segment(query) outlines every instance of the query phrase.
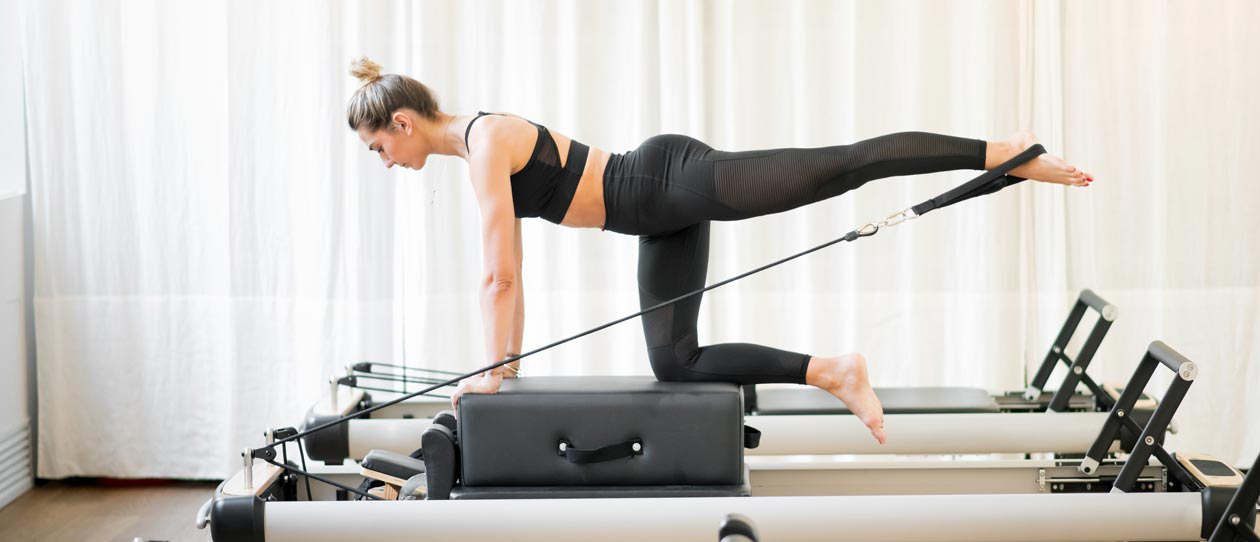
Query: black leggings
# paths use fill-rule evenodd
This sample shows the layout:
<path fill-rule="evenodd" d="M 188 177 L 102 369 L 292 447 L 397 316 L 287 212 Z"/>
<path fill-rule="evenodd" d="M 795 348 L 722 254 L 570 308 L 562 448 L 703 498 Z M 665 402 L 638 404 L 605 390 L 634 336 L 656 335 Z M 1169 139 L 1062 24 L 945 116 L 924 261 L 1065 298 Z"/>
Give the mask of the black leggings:
<path fill-rule="evenodd" d="M 960 169 L 984 169 L 986 141 L 907 131 L 847 145 L 808 149 L 785 149 L 739 152 L 720 152 L 695 139 L 679 135 L 660 135 L 645 140 L 636 151 L 611 156 L 603 179 L 607 230 L 640 236 L 638 275 L 640 306 L 646 308 L 705 286 L 709 246 L 709 221 L 736 220 L 789 210 L 852 190 L 873 179 Z M 734 343 L 699 346 L 696 329 L 701 294 L 641 316 L 652 371 L 660 381 L 723 381 L 744 384 L 777 382 L 804 383 L 810 356 L 752 344 Z"/>

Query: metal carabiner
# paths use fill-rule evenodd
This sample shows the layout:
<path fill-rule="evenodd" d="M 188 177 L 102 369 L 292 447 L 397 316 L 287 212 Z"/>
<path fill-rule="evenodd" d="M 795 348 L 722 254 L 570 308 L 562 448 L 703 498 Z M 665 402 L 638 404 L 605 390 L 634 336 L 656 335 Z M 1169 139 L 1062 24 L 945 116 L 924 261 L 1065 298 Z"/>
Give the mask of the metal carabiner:
<path fill-rule="evenodd" d="M 918 217 L 919 215 L 910 208 L 906 209 L 890 215 L 880 223 L 880 227 L 890 227 Z"/>

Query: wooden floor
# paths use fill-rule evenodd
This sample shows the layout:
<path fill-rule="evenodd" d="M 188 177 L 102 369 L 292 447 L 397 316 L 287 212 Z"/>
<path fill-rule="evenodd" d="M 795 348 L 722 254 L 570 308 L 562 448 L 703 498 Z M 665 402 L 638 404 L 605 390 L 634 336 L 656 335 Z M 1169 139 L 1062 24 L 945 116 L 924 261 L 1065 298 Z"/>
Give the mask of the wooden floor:
<path fill-rule="evenodd" d="M 0 511 L 0 542 L 52 541 L 111 541 L 131 542 L 138 537 L 148 541 L 211 541 L 209 530 L 196 530 L 194 523 L 196 514 L 200 506 L 211 497 L 217 484 L 212 482 L 178 482 L 167 485 L 144 487 L 103 487 L 94 483 L 56 481 L 33 488 Z"/>

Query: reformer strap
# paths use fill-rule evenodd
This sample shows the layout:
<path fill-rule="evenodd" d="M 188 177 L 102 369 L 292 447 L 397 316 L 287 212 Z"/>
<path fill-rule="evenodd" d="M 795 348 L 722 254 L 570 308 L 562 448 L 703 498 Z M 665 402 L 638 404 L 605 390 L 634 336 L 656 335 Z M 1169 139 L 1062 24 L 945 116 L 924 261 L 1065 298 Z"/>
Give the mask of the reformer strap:
<path fill-rule="evenodd" d="M 955 188 L 911 208 L 916 215 L 922 215 L 935 209 L 945 207 L 977 196 L 990 194 L 1008 186 L 1016 184 L 1027 179 L 1009 175 L 1010 171 L 1046 152 L 1045 148 L 1040 144 L 1035 144 L 1008 161 Z"/>
<path fill-rule="evenodd" d="M 1026 179 L 1006 175 L 1013 169 L 1046 152 L 1042 145 L 1036 144 L 1013 158 L 958 187 L 890 217 L 879 224 L 871 223 L 849 232 L 843 236 L 727 279 L 701 288 L 571 336 L 447 380 L 441 383 L 347 415 L 312 428 L 308 428 L 292 436 L 277 440 L 266 446 L 253 450 L 253 455 L 287 470 L 301 472 L 291 467 L 274 461 L 276 447 L 310 434 L 347 421 L 431 392 L 441 387 L 455 384 L 460 381 L 577 339 L 653 311 L 722 286 L 836 244 L 874 235 L 880 228 L 894 225 L 907 219 L 981 195 L 990 194 Z"/>

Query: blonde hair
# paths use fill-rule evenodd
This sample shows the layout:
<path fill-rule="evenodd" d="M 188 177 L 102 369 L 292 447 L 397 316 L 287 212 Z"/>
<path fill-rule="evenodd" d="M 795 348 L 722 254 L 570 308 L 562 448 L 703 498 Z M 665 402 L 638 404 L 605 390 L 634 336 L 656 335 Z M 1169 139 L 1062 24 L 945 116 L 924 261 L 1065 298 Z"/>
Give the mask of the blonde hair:
<path fill-rule="evenodd" d="M 412 109 L 428 120 L 436 120 L 439 110 L 437 101 L 431 90 L 413 78 L 403 75 L 381 73 L 382 67 L 365 57 L 360 57 L 351 63 L 350 74 L 359 79 L 363 84 L 351 97 L 347 108 L 347 117 L 350 128 L 356 131 L 363 127 L 373 132 L 389 127 L 392 114 L 402 108 Z"/>

